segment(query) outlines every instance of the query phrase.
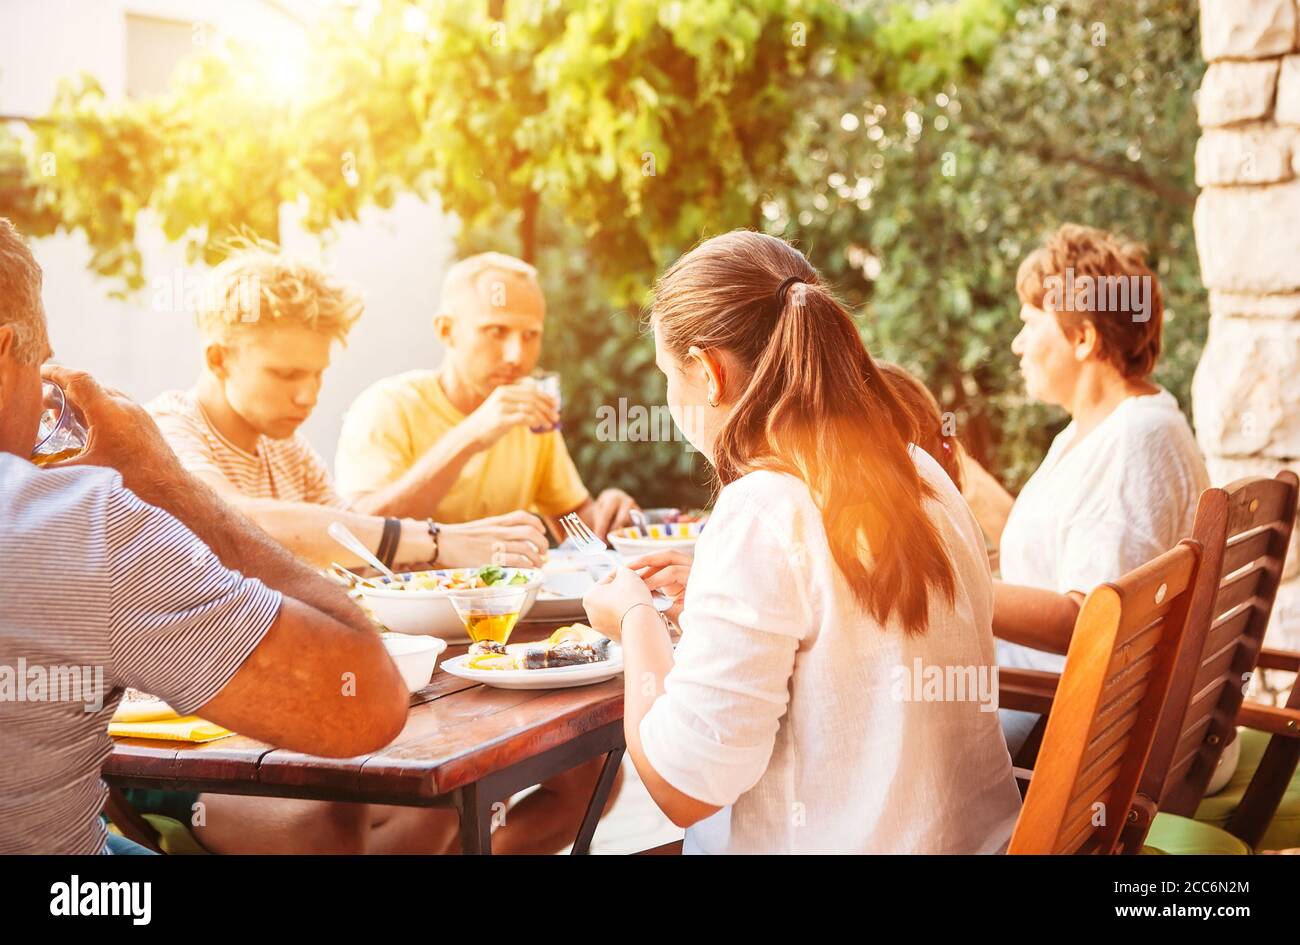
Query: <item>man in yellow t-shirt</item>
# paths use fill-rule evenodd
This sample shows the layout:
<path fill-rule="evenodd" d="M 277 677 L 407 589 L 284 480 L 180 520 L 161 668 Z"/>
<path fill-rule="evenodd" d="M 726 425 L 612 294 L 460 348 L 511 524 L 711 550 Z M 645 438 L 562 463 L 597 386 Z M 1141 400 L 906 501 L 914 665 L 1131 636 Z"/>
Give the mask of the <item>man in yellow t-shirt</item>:
<path fill-rule="evenodd" d="M 556 401 L 526 381 L 540 354 L 545 304 L 534 267 L 500 253 L 485 253 L 462 260 L 448 271 L 433 326 L 447 353 L 439 369 L 413 371 L 379 381 L 361 394 L 345 417 L 336 459 L 336 485 L 358 511 L 460 522 L 525 508 L 552 520 L 574 511 L 599 535 L 627 523 L 636 502 L 622 490 L 606 489 L 594 500 L 583 484 L 563 442 Z"/>
<path fill-rule="evenodd" d="M 619 489 L 606 489 L 594 500 L 582 482 L 560 434 L 558 404 L 526 380 L 539 358 L 546 306 L 534 267 L 498 252 L 463 259 L 447 272 L 434 327 L 446 353 L 438 370 L 415 371 L 382 380 L 363 392 L 345 416 L 336 459 L 336 485 L 355 511 L 378 515 L 426 518 L 455 523 L 523 508 L 553 520 L 574 511 L 599 535 L 629 522 L 635 500 Z M 509 828 L 494 836 L 494 852 L 553 852 L 572 842 L 600 773 L 603 759 L 596 759 L 549 780 L 509 809 Z M 622 778 L 616 779 L 607 802 L 612 805 Z"/>

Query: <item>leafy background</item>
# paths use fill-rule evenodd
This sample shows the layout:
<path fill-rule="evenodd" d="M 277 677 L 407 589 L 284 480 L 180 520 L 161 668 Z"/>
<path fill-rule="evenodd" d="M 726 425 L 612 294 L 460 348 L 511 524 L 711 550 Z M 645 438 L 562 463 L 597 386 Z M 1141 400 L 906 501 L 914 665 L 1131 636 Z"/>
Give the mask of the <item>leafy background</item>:
<path fill-rule="evenodd" d="M 33 236 L 73 230 L 85 235 L 108 292 L 130 295 L 145 285 L 135 223 L 147 207 L 194 258 L 216 263 L 234 229 L 277 239 L 281 204 L 300 201 L 310 228 L 323 233 L 368 205 L 390 206 L 400 193 L 434 194 L 463 220 L 461 250 L 504 249 L 535 261 L 543 273 L 550 307 L 544 361 L 564 374 L 567 437 L 578 465 L 592 486 L 620 485 L 650 504 L 700 504 L 708 500 L 707 471 L 680 443 L 600 443 L 594 418 L 600 404 L 662 404 L 663 385 L 640 322 L 655 274 L 699 239 L 742 225 L 795 240 L 848 302 L 872 351 L 916 371 L 956 417 L 966 445 L 1014 490 L 1033 470 L 1064 417 L 1025 400 L 1008 346 L 1017 329 L 1014 275 L 1019 262 L 1053 227 L 1072 219 L 1145 241 L 1166 293 L 1165 353 L 1156 377 L 1186 406 L 1207 320 L 1192 236 L 1192 154 L 1198 134 L 1192 97 L 1201 75 L 1196 0 L 1072 0 L 1048 4 L 1000 0 L 934 2 L 786 0 L 385 0 L 372 10 L 343 4 L 314 27 L 308 89 L 286 100 L 267 94 L 267 63 L 232 42 L 215 41 L 177 75 L 168 94 L 144 101 L 109 101 L 91 76 L 69 77 L 46 115 L 18 130 L 0 123 L 0 212 Z"/>

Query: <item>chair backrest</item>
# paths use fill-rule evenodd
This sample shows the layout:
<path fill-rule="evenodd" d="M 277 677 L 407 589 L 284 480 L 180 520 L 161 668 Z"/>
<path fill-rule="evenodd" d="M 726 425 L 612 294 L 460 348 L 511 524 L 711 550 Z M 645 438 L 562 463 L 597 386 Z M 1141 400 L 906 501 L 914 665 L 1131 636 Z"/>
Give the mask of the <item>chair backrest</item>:
<path fill-rule="evenodd" d="M 1249 677 L 1255 672 L 1296 519 L 1300 478 L 1286 470 L 1273 479 L 1254 477 L 1239 480 L 1224 488 L 1208 488 L 1199 499 L 1192 535 L 1202 546 L 1202 580 L 1192 600 L 1186 643 L 1170 687 L 1171 710 L 1164 714 L 1141 790 L 1149 797 L 1158 798 L 1160 810 L 1184 816 L 1193 816 L 1234 728 Z"/>
<path fill-rule="evenodd" d="M 1029 788 L 1007 852 L 1012 853 L 1121 853 L 1121 833 L 1134 807 L 1140 780 L 1158 728 L 1182 639 L 1201 557 L 1198 542 L 1184 539 L 1179 545 L 1112 583 L 1100 585 L 1089 594 L 1080 610 Z"/>

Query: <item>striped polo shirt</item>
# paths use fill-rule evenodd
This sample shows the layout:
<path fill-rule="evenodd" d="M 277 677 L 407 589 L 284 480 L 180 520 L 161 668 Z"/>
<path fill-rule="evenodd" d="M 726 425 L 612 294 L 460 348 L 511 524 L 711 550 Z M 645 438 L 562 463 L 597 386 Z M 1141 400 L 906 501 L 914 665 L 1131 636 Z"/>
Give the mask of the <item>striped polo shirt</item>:
<path fill-rule="evenodd" d="M 105 849 L 106 832 L 99 818 L 107 791 L 99 772 L 112 747 L 106 728 L 126 686 L 157 694 L 183 715 L 193 713 L 219 693 L 262 639 L 280 611 L 281 594 L 228 568 L 191 532 L 171 515 L 136 498 L 111 469 L 92 467 L 42 470 L 11 454 L 0 452 L 0 760 L 0 853 L 99 853 Z"/>
<path fill-rule="evenodd" d="M 214 474 L 225 479 L 242 495 L 249 498 L 302 502 L 345 509 L 347 505 L 336 492 L 324 461 L 299 432 L 282 440 L 259 435 L 254 452 L 250 453 L 233 444 L 210 423 L 194 390 L 165 392 L 146 405 L 167 441 L 186 469 L 195 474 Z"/>

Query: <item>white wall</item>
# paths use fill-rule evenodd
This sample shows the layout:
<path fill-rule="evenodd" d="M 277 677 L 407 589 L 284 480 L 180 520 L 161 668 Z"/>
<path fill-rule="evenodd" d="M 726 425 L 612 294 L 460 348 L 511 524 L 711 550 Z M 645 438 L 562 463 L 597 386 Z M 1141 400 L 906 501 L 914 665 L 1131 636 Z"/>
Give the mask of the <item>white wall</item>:
<path fill-rule="evenodd" d="M 359 222 L 342 225 L 323 243 L 295 226 L 296 209 L 284 208 L 281 240 L 288 251 L 320 260 L 365 290 L 368 308 L 345 349 L 337 352 L 315 413 L 303 431 L 331 464 L 342 414 L 353 398 L 367 385 L 385 375 L 437 363 L 441 353 L 432 336 L 431 317 L 441 277 L 452 257 L 455 221 L 437 207 L 408 196 L 389 210 L 368 209 Z M 170 244 L 145 217 L 138 233 L 149 288 L 127 302 L 108 298 L 111 285 L 86 269 L 90 253 L 81 237 L 61 235 L 34 242 L 34 252 L 45 273 L 44 298 L 57 357 L 144 401 L 164 389 L 192 385 L 199 367 L 198 339 L 189 314 L 158 303 L 179 282 L 182 291 L 203 279 L 203 267 L 185 267 L 183 246 Z M 124 94 L 126 79 L 126 18 L 129 13 L 211 23 L 229 35 L 273 42 L 296 42 L 302 33 L 292 21 L 258 0 L 0 0 L 0 114 L 35 116 L 47 111 L 59 79 L 85 71 L 95 76 L 111 97 Z M 281 0 L 281 6 L 311 14 L 311 2 Z"/>

